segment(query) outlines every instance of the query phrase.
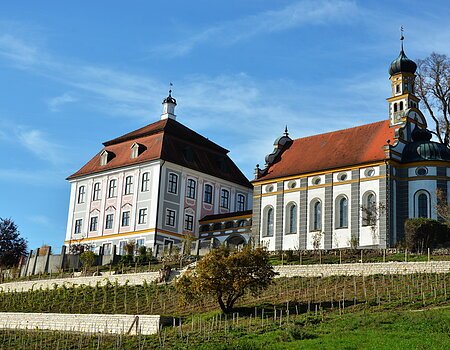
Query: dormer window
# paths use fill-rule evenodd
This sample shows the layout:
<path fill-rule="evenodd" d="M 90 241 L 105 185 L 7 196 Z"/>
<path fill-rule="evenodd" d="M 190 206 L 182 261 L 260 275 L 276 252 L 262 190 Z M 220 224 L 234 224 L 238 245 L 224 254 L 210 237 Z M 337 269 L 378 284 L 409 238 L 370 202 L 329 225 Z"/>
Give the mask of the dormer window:
<path fill-rule="evenodd" d="M 136 158 L 146 149 L 144 145 L 138 143 L 134 143 L 131 147 L 131 157 L 132 159 Z"/>
<path fill-rule="evenodd" d="M 110 151 L 105 150 L 101 153 L 100 158 L 100 162 L 102 166 L 103 166 L 109 163 L 115 156 L 115 154 L 114 153 Z"/>

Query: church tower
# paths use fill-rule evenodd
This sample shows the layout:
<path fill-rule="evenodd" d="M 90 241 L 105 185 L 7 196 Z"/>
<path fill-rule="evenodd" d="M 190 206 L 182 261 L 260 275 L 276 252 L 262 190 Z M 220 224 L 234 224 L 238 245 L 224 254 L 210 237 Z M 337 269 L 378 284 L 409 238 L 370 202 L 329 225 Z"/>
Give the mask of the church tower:
<path fill-rule="evenodd" d="M 403 47 L 403 42 L 404 38 L 402 29 L 401 42 L 401 50 L 399 55 L 391 64 L 389 70 L 392 92 L 392 96 L 387 99 L 389 106 L 389 114 L 391 126 L 403 124 L 406 120 L 406 110 L 411 108 L 418 109 L 418 106 L 420 99 L 415 96 L 415 74 L 417 67 L 416 63 L 408 58 L 405 53 Z"/>

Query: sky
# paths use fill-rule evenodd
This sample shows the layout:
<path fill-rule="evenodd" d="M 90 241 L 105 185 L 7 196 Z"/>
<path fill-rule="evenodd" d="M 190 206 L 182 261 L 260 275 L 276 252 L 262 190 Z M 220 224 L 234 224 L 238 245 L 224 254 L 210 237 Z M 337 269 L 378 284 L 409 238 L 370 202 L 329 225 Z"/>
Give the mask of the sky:
<path fill-rule="evenodd" d="M 65 235 L 70 187 L 66 179 L 101 149 L 103 142 L 158 120 L 161 113 L 161 101 L 167 94 L 169 83 L 173 83 L 173 95 L 177 100 L 177 120 L 229 150 L 231 157 L 251 180 L 256 163 L 263 164 L 265 155 L 271 152 L 273 143 L 287 125 L 292 139 L 388 119 L 386 98 L 391 95 L 387 69 L 399 52 L 400 25 L 405 29 L 405 52 L 412 59 L 426 58 L 432 51 L 450 55 L 450 2 L 440 1 L 264 0 L 229 0 L 225 1 L 193 0 L 151 1 L 131 0 L 13 0 L 0 3 L 0 218 L 13 218 L 32 249 L 47 243 L 59 250 Z"/>

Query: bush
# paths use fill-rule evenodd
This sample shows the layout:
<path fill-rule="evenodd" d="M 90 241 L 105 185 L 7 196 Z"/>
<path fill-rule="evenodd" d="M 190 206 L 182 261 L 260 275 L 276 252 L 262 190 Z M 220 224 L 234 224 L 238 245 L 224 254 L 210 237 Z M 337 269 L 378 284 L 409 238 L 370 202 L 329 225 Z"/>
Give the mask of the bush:
<path fill-rule="evenodd" d="M 405 243 L 407 248 L 414 251 L 422 252 L 427 248 L 433 248 L 440 245 L 444 245 L 449 243 L 450 233 L 449 227 L 436 220 L 424 218 L 416 218 L 412 219 L 405 220 Z"/>
<path fill-rule="evenodd" d="M 80 254 L 80 260 L 83 266 L 86 270 L 93 266 L 95 262 L 96 258 L 94 252 L 90 251 L 84 251 L 84 252 Z"/>

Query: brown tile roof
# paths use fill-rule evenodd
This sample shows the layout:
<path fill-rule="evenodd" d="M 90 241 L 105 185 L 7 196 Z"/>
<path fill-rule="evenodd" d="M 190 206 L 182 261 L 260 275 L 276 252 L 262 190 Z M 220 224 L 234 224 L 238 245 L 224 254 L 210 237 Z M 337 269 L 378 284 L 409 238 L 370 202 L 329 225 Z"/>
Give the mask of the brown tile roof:
<path fill-rule="evenodd" d="M 386 159 L 384 148 L 387 144 L 387 140 L 391 140 L 392 145 L 394 138 L 395 128 L 390 126 L 389 120 L 377 122 L 332 132 L 296 139 L 292 143 L 281 155 L 278 161 L 271 165 L 265 174 L 253 182 L 307 173 L 338 168 L 355 165 L 379 161 Z"/>
<path fill-rule="evenodd" d="M 176 121 L 171 119 L 164 119 L 151 124 L 104 143 L 104 148 L 79 170 L 67 178 L 70 179 L 131 165 L 143 163 L 159 159 L 167 161 L 201 172 L 235 183 L 251 188 L 252 186 L 245 176 L 227 155 L 229 151 L 225 149 Z M 143 146 L 144 150 L 137 158 L 131 158 L 131 147 L 135 142 Z M 114 154 L 113 158 L 105 165 L 100 164 L 101 153 L 105 150 Z"/>

